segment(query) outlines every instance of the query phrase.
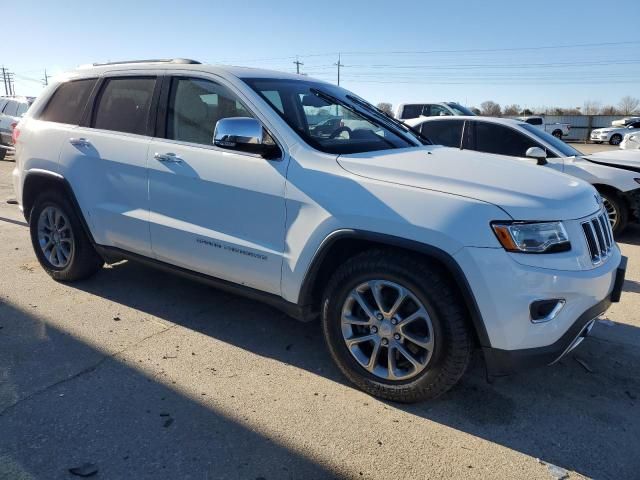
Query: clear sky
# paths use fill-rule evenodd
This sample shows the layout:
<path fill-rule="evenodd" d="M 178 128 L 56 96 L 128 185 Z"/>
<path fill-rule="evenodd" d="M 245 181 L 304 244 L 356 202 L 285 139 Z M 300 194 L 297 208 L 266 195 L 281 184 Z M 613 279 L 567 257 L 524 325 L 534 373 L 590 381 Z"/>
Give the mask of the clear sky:
<path fill-rule="evenodd" d="M 142 58 L 190 57 L 208 63 L 223 63 L 295 71 L 294 58 L 299 54 L 302 73 L 336 83 L 338 52 L 342 56 L 341 85 L 374 102 L 388 101 L 396 106 L 399 102 L 453 100 L 472 106 L 490 99 L 502 104 L 518 103 L 523 107 L 557 106 L 568 107 L 582 106 L 586 99 L 615 105 L 624 94 L 640 97 L 640 7 L 637 0 L 598 1 L 590 0 L 382 1 L 374 0 L 312 1 L 273 0 L 265 1 L 144 0 L 112 1 L 70 0 L 51 1 L 13 0 L 3 14 L 0 63 L 16 74 L 16 93 L 34 95 L 40 91 L 45 68 L 52 75 L 85 63 Z"/>

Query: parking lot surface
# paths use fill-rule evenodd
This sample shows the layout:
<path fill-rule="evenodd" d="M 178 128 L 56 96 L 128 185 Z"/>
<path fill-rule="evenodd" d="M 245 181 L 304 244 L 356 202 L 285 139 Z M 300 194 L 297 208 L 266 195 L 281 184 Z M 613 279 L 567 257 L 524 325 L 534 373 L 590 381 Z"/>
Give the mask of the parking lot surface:
<path fill-rule="evenodd" d="M 407 406 L 379 401 L 349 386 L 328 357 L 318 323 L 301 324 L 268 307 L 126 261 L 106 268 L 90 280 L 73 284 L 57 284 L 42 271 L 32 251 L 27 227 L 17 207 L 4 201 L 14 196 L 10 185 L 12 162 L 0 162 L 0 432 L 0 479 L 75 479 L 68 470 L 89 463 L 97 478 L 245 479 L 406 478 L 638 478 L 640 466 L 640 319 L 640 228 L 634 226 L 621 240 L 622 251 L 630 260 L 622 301 L 612 307 L 582 346 L 555 366 L 487 382 L 479 359 L 456 388 L 436 401 Z"/>

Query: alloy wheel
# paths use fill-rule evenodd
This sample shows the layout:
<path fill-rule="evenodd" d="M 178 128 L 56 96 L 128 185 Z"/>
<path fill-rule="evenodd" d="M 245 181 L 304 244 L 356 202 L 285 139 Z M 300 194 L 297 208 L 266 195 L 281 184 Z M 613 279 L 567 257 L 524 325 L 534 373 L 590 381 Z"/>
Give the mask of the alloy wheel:
<path fill-rule="evenodd" d="M 612 229 L 614 229 L 618 221 L 618 216 L 619 218 L 618 212 L 614 204 L 607 199 L 607 198 L 603 196 L 602 199 L 610 224 Z"/>
<path fill-rule="evenodd" d="M 415 294 L 402 285 L 386 280 L 372 280 L 359 285 L 350 292 L 343 305 L 341 317 L 341 327 L 344 341 L 353 358 L 368 372 L 382 379 L 396 381 L 409 379 L 421 373 L 428 365 L 433 353 L 435 342 L 433 324 L 425 307 Z"/>
<path fill-rule="evenodd" d="M 38 219 L 38 225 L 37 229 L 38 241 L 42 252 L 49 263 L 56 268 L 65 268 L 71 262 L 75 248 L 75 242 L 69 219 L 62 210 L 54 206 L 48 206 L 42 210 Z"/>

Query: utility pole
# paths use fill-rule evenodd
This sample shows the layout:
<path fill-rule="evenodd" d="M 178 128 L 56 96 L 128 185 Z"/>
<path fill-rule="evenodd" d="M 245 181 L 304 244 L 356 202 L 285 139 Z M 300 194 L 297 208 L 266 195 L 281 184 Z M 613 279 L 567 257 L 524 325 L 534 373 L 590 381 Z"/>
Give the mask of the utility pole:
<path fill-rule="evenodd" d="M 6 70 L 4 66 L 1 67 L 2 72 L 2 76 L 4 84 L 5 95 L 9 95 L 8 90 L 7 79 Z"/>
<path fill-rule="evenodd" d="M 48 86 L 48 79 L 49 77 L 47 73 L 46 69 L 45 67 L 44 73 L 43 84 L 44 86 Z"/>
<path fill-rule="evenodd" d="M 340 83 L 340 68 L 345 65 L 341 63 L 341 57 L 339 52 L 338 61 L 338 62 L 333 65 L 337 66 L 337 84 L 339 87 Z"/>
<path fill-rule="evenodd" d="M 11 96 L 15 96 L 14 81 L 14 74 L 10 72 L 6 73 L 9 89 L 9 93 Z"/>
<path fill-rule="evenodd" d="M 299 74 L 300 74 L 300 66 L 303 65 L 304 65 L 304 63 L 299 61 L 298 56 L 296 56 L 296 60 L 293 62 L 296 66 L 296 73 Z"/>

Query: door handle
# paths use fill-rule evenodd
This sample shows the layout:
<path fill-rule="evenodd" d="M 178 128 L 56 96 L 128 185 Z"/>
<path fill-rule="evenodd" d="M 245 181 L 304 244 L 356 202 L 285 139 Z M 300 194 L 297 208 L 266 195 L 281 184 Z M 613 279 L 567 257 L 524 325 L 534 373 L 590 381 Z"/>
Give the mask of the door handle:
<path fill-rule="evenodd" d="M 85 138 L 69 138 L 69 143 L 75 146 L 79 146 L 86 147 L 91 145 L 90 141 Z"/>
<path fill-rule="evenodd" d="M 179 156 L 174 153 L 164 153 L 166 154 L 154 153 L 154 158 L 159 161 L 165 163 L 182 163 L 183 161 Z"/>

